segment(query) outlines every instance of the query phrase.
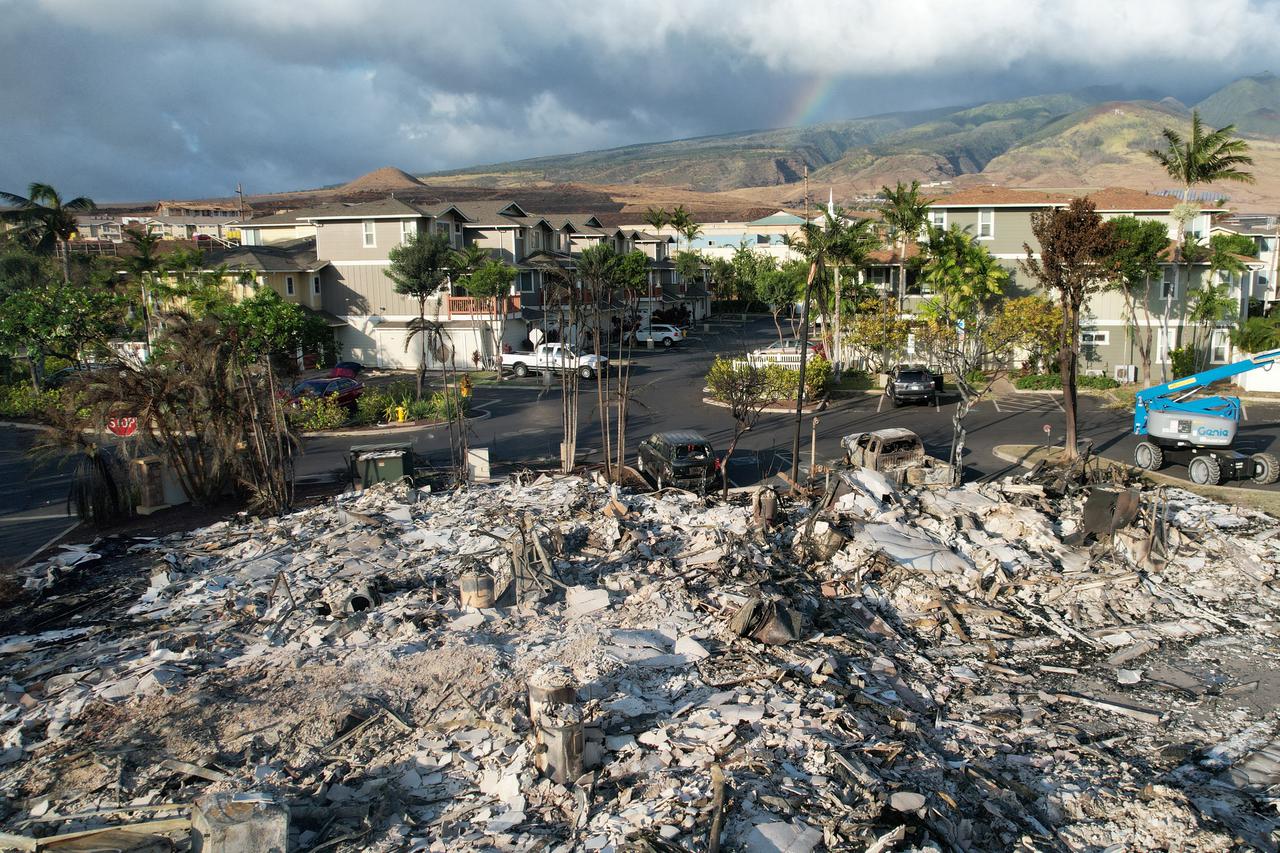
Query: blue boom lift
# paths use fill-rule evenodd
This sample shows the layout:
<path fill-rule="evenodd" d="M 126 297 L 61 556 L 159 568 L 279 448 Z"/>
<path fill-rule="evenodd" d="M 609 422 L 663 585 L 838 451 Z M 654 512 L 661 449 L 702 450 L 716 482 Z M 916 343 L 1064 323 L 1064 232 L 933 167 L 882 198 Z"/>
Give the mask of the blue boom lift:
<path fill-rule="evenodd" d="M 1138 392 L 1136 396 L 1133 433 L 1146 438 L 1134 449 L 1134 461 L 1141 469 L 1154 470 L 1162 468 L 1171 453 L 1189 453 L 1188 476 L 1195 483 L 1212 485 L 1230 479 L 1250 479 L 1261 484 L 1270 484 L 1280 480 L 1280 458 L 1270 453 L 1242 454 L 1232 449 L 1240 416 L 1239 398 L 1222 396 L 1196 397 L 1190 396 L 1215 382 L 1259 368 L 1267 369 L 1280 359 L 1280 348 L 1230 364 L 1217 367 Z"/>

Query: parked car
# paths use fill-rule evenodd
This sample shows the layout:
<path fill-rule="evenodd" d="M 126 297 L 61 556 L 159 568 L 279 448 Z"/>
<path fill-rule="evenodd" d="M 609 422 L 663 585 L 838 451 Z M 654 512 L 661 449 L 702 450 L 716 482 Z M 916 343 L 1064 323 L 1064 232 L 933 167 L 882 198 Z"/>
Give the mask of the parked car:
<path fill-rule="evenodd" d="M 895 407 L 907 402 L 923 402 L 936 406 L 942 387 L 942 374 L 920 365 L 898 364 L 890 370 L 886 384 L 886 392 Z"/>
<path fill-rule="evenodd" d="M 639 328 L 633 332 L 633 343 L 646 343 L 651 340 L 667 348 L 685 340 L 686 336 L 682 330 L 674 325 L 654 324 L 647 327 Z"/>
<path fill-rule="evenodd" d="M 74 365 L 63 368 L 45 377 L 42 386 L 45 390 L 54 390 L 62 388 L 74 377 L 84 376 L 86 377 L 92 374 L 104 372 L 113 369 L 111 365 L 90 363 Z"/>
<path fill-rule="evenodd" d="M 362 364 L 352 361 L 343 361 L 335 364 L 330 370 L 328 374 L 328 378 L 354 378 L 360 374 L 364 369 Z"/>
<path fill-rule="evenodd" d="M 705 494 L 714 483 L 720 469 L 720 462 L 707 439 L 694 431 L 673 431 L 655 434 L 640 442 L 637 457 L 637 467 L 640 472 L 654 481 L 658 488 L 673 486 Z"/>
<path fill-rule="evenodd" d="M 336 378 L 317 378 L 300 382 L 292 388 L 289 396 L 292 403 L 296 404 L 301 398 L 315 398 L 336 395 L 338 403 L 349 409 L 354 409 L 357 401 L 364 391 L 364 384 L 347 376 Z"/>
<path fill-rule="evenodd" d="M 801 342 L 797 340 L 790 340 L 776 341 L 767 346 L 754 350 L 750 355 L 765 360 L 781 356 L 798 356 L 801 350 Z M 808 344 L 809 350 L 809 357 L 817 356 L 826 357 L 825 348 L 821 342 L 810 340 Z"/>
<path fill-rule="evenodd" d="M 510 369 L 518 378 L 546 370 L 555 371 L 575 371 L 583 378 L 589 379 L 595 377 L 597 373 L 606 369 L 608 365 L 608 358 L 591 354 L 579 355 L 572 348 L 561 343 L 552 343 L 538 346 L 531 351 L 522 351 L 501 354 L 501 364 L 504 369 Z"/>
<path fill-rule="evenodd" d="M 927 454 L 920 438 L 910 430 L 902 428 L 889 428 L 847 435 L 840 441 L 846 464 L 875 470 L 897 484 L 924 485 L 950 485 L 953 478 L 953 466 Z"/>

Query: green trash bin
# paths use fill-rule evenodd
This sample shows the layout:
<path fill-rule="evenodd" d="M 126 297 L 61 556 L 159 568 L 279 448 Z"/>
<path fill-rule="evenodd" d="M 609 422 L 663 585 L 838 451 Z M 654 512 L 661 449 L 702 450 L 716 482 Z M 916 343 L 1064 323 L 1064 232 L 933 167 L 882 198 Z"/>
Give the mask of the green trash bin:
<path fill-rule="evenodd" d="M 384 482 L 397 482 L 407 476 L 411 478 L 414 472 L 411 444 L 382 444 L 372 445 L 352 446 L 351 451 L 355 476 L 362 488 L 366 488 L 375 483 Z"/>

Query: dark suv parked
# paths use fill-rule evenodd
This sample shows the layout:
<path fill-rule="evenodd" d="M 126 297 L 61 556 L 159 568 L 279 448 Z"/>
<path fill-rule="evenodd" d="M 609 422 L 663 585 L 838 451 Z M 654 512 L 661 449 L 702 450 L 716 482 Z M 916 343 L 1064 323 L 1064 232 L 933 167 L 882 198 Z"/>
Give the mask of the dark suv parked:
<path fill-rule="evenodd" d="M 887 393 L 895 407 L 907 402 L 923 402 L 933 405 L 937 404 L 938 396 L 942 389 L 942 376 L 940 372 L 936 372 L 920 365 L 908 365 L 902 364 L 891 369 L 886 387 Z"/>
<path fill-rule="evenodd" d="M 719 462 L 709 442 L 700 434 L 690 431 L 674 431 L 655 434 L 639 443 L 637 467 L 640 471 L 655 482 L 658 488 L 673 486 L 705 494 L 719 472 Z"/>

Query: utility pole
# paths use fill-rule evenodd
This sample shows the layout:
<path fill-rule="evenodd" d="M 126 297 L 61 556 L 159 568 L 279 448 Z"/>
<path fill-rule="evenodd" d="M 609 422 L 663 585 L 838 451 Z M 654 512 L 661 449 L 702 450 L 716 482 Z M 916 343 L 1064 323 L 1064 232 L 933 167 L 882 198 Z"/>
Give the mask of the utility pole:
<path fill-rule="evenodd" d="M 241 183 L 237 181 L 236 193 L 238 197 L 238 217 L 243 224 L 244 214 L 244 196 Z"/>

